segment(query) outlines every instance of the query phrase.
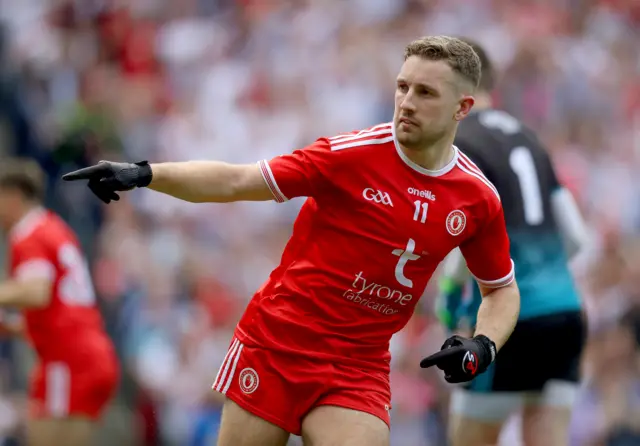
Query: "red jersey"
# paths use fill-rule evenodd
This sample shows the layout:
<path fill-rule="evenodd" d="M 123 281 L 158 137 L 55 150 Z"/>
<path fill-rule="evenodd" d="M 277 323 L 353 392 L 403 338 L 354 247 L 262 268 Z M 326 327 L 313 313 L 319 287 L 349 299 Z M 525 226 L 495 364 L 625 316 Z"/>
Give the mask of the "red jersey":
<path fill-rule="evenodd" d="M 24 310 L 27 333 L 40 359 L 46 361 L 83 356 L 86 351 L 97 346 L 103 348 L 110 342 L 104 330 L 101 316 L 97 308 L 94 290 L 87 264 L 74 234 L 62 219 L 50 212 L 42 209 L 38 209 L 30 212 L 13 228 L 9 237 L 10 261 L 10 276 L 17 280 L 38 277 L 49 278 L 52 283 L 52 296 L 49 304 L 43 308 Z"/>
<path fill-rule="evenodd" d="M 389 340 L 407 324 L 436 267 L 453 248 L 460 247 L 469 268 L 479 283 L 491 287 L 506 286 L 514 280 L 514 272 L 500 199 L 495 188 L 469 159 L 455 147 L 453 160 L 438 171 L 428 170 L 412 162 L 399 148 L 391 122 L 364 130 L 318 140 L 306 148 L 258 164 L 277 203 L 296 197 L 308 197 L 299 214 L 279 265 L 251 300 L 236 330 L 236 335 L 243 344 L 330 360 L 354 363 L 387 370 L 390 359 Z"/>

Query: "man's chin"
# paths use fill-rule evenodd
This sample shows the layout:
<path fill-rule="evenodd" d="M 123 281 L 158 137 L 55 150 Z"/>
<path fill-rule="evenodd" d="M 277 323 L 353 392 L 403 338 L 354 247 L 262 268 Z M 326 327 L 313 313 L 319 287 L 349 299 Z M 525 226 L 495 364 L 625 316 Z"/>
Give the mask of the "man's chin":
<path fill-rule="evenodd" d="M 399 143 L 404 146 L 408 147 L 408 148 L 418 144 L 419 140 L 418 136 L 417 135 L 406 132 L 400 131 L 396 133 L 396 137 Z"/>

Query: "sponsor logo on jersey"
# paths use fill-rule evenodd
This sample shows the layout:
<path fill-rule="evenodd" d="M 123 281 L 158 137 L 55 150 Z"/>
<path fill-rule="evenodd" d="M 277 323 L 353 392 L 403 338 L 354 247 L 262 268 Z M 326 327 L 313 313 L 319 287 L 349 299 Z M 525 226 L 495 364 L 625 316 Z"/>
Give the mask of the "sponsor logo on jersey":
<path fill-rule="evenodd" d="M 415 196 L 428 199 L 428 200 L 435 201 L 436 197 L 431 190 L 421 190 L 411 187 L 409 188 L 408 189 L 408 193 Z"/>
<path fill-rule="evenodd" d="M 368 201 L 372 201 L 379 204 L 387 205 L 393 207 L 393 203 L 391 198 L 389 194 L 378 190 L 374 190 L 372 187 L 364 189 L 362 194 L 364 198 Z"/>
<path fill-rule="evenodd" d="M 239 375 L 239 386 L 242 392 L 246 394 L 250 394 L 256 391 L 259 385 L 259 377 L 256 371 L 252 368 L 244 368 Z"/>
<path fill-rule="evenodd" d="M 420 255 L 414 254 L 415 246 L 415 241 L 410 238 L 407 244 L 406 249 L 397 249 L 392 251 L 392 254 L 399 257 L 398 263 L 396 264 L 395 273 L 396 280 L 401 284 L 409 288 L 413 288 L 413 281 L 405 276 L 404 272 L 404 268 L 408 261 L 414 261 L 420 259 Z"/>
<path fill-rule="evenodd" d="M 352 286 L 343 293 L 344 298 L 350 301 L 385 315 L 392 315 L 397 314 L 399 310 L 393 307 L 394 305 L 407 306 L 413 299 L 413 295 L 391 287 L 379 284 L 366 278 L 362 271 L 355 275 L 355 279 L 351 285 Z"/>
<path fill-rule="evenodd" d="M 454 236 L 460 235 L 463 231 L 466 225 L 466 216 L 462 211 L 458 210 L 454 210 L 449 213 L 446 220 L 446 228 L 449 233 Z"/>

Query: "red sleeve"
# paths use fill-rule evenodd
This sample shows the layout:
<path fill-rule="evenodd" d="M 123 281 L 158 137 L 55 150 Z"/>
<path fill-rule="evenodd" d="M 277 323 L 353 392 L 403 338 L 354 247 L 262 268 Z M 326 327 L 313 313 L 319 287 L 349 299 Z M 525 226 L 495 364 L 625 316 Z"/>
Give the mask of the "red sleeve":
<path fill-rule="evenodd" d="M 18 280 L 36 278 L 45 278 L 54 281 L 56 273 L 56 267 L 51 258 L 50 254 L 44 245 L 33 240 L 26 240 L 13 247 L 12 252 L 12 277 Z"/>
<path fill-rule="evenodd" d="M 317 195 L 330 184 L 329 177 L 335 172 L 340 152 L 331 150 L 329 140 L 322 138 L 305 148 L 297 150 L 290 154 L 281 155 L 270 160 L 259 161 L 261 172 L 274 197 L 276 202 L 284 202 L 295 197 L 312 197 Z"/>
<path fill-rule="evenodd" d="M 460 246 L 461 251 L 465 258 L 468 268 L 479 284 L 492 288 L 499 288 L 510 284 L 514 279 L 514 266 L 510 256 L 510 244 L 506 229 L 502 207 L 497 197 L 491 197 L 491 211 L 486 220 L 472 237 Z"/>

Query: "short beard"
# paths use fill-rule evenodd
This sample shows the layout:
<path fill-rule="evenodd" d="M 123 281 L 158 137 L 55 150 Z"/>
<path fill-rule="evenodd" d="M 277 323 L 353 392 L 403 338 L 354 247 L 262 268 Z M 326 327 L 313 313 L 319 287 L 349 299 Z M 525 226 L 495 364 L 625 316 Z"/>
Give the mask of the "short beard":
<path fill-rule="evenodd" d="M 437 134 L 426 135 L 422 134 L 420 138 L 416 139 L 412 138 L 398 138 L 398 142 L 407 149 L 411 150 L 420 151 L 426 149 L 430 147 L 435 143 L 440 140 L 446 135 L 446 130 Z"/>

